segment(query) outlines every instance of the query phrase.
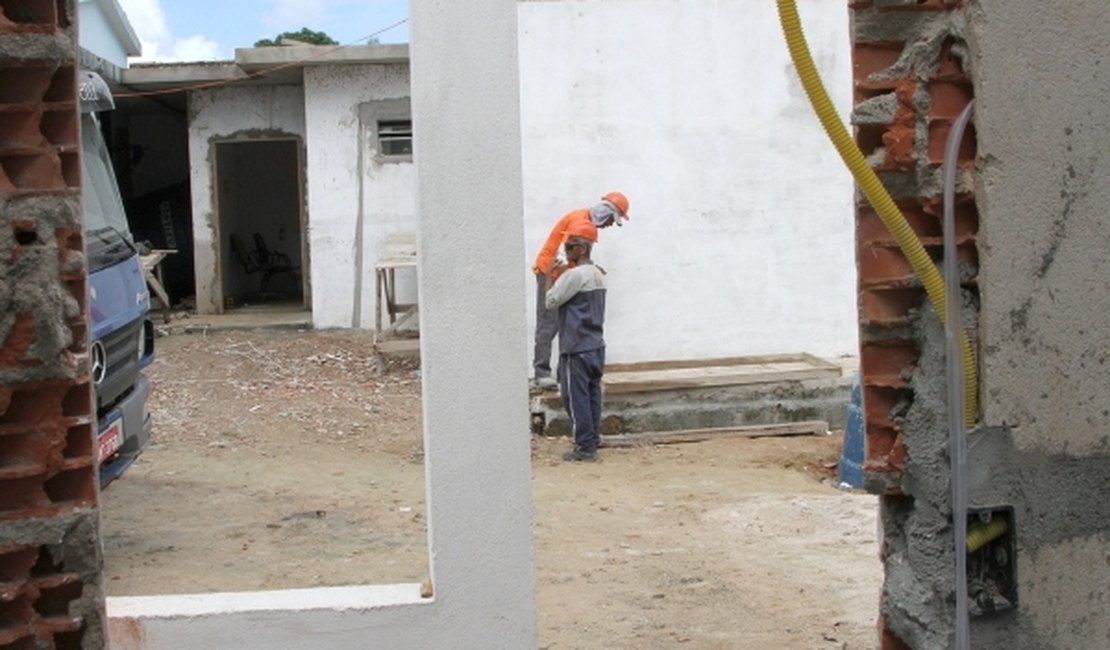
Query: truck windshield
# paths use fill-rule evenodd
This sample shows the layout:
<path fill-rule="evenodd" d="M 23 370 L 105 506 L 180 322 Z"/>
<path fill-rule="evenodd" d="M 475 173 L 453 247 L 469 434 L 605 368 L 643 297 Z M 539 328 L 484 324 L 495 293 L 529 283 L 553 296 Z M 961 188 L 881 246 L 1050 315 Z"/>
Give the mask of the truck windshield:
<path fill-rule="evenodd" d="M 101 134 L 98 122 L 93 114 L 87 113 L 81 116 L 82 158 L 82 204 L 85 222 L 86 242 L 90 272 L 95 272 L 129 258 L 137 252 L 133 243 L 107 147 Z"/>

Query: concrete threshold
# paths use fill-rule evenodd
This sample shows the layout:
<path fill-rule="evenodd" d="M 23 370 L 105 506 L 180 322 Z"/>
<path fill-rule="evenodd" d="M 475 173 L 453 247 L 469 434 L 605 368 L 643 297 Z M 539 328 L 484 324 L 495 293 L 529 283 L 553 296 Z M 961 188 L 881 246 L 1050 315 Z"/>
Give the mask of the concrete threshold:
<path fill-rule="evenodd" d="M 312 329 L 312 313 L 302 308 L 272 307 L 261 305 L 256 307 L 243 308 L 229 311 L 223 314 L 201 314 L 178 313 L 174 315 L 169 323 L 162 323 L 160 318 L 155 317 L 155 326 L 162 334 L 204 334 L 214 332 L 268 329 L 307 330 Z"/>

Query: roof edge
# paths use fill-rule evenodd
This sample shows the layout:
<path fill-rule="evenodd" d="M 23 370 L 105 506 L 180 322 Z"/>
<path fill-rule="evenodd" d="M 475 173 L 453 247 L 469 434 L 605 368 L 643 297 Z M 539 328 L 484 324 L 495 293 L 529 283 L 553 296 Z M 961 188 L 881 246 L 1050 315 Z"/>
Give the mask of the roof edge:
<path fill-rule="evenodd" d="M 119 38 L 128 56 L 140 56 L 142 48 L 141 43 L 124 11 L 117 0 L 96 0 L 109 23 Z"/>
<path fill-rule="evenodd" d="M 405 63 L 409 61 L 409 44 L 372 44 L 335 46 L 313 45 L 278 46 L 244 48 L 235 48 L 235 62 L 245 70 L 252 70 L 279 65 L 298 65 L 309 66 L 320 65 Z"/>

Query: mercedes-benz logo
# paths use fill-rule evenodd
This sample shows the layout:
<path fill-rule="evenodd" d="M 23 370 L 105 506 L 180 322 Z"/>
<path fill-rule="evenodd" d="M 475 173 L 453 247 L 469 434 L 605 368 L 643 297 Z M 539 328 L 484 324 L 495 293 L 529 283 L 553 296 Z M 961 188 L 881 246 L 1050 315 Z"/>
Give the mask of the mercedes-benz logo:
<path fill-rule="evenodd" d="M 95 341 L 92 346 L 91 357 L 91 374 L 94 385 L 99 385 L 106 375 L 107 367 L 107 355 L 104 345 L 99 341 Z"/>

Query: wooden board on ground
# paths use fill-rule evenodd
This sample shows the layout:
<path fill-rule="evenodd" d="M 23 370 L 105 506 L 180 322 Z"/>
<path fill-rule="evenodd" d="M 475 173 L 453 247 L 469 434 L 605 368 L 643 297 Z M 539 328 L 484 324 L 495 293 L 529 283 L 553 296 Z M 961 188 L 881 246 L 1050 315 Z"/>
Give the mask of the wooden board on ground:
<path fill-rule="evenodd" d="M 802 354 L 742 357 L 689 361 L 665 361 L 630 364 L 612 364 L 607 366 L 603 381 L 606 393 L 613 394 L 781 382 L 841 377 L 841 369 L 838 365 L 804 353 Z"/>
<path fill-rule="evenodd" d="M 745 437 L 751 438 L 756 437 L 805 435 L 826 435 L 829 431 L 828 422 L 820 420 L 773 424 L 679 430 L 666 432 L 652 432 L 632 434 L 622 434 L 601 436 L 600 447 L 630 447 L 648 445 L 699 442 L 716 438 Z"/>

